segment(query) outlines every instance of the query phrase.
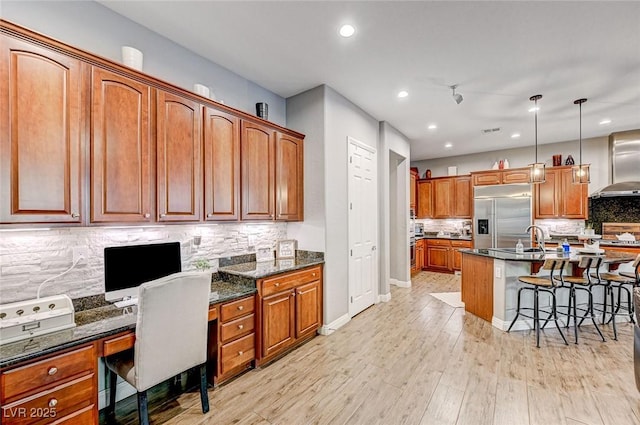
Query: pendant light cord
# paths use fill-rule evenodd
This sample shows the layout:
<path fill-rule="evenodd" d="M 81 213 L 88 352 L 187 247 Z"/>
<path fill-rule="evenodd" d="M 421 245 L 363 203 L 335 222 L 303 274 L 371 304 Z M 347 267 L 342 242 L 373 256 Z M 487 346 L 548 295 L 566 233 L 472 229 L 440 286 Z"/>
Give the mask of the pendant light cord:
<path fill-rule="evenodd" d="M 582 172 L 582 113 L 581 111 L 582 107 L 582 103 L 583 102 L 579 103 L 579 116 L 580 114 L 579 121 L 580 128 L 579 135 L 579 164 L 581 174 Z"/>
<path fill-rule="evenodd" d="M 538 109 L 537 104 L 537 97 L 535 100 L 535 163 L 538 163 L 538 151 L 537 140 L 538 136 L 537 127 Z"/>

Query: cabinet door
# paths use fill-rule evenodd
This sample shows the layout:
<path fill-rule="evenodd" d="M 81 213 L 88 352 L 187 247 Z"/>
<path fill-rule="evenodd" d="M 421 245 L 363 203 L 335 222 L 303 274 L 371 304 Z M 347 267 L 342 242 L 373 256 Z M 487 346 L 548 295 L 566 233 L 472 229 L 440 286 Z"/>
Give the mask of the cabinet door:
<path fill-rule="evenodd" d="M 487 171 L 483 172 L 473 173 L 473 186 L 492 185 L 502 184 L 502 175 L 501 171 L 497 170 L 493 171 Z"/>
<path fill-rule="evenodd" d="M 274 132 L 268 127 L 243 120 L 241 141 L 242 219 L 273 219 L 274 209 Z"/>
<path fill-rule="evenodd" d="M 453 212 L 453 216 L 457 218 L 471 218 L 471 177 L 458 177 L 453 180 L 454 184 Z"/>
<path fill-rule="evenodd" d="M 536 184 L 534 186 L 534 190 L 535 218 L 558 218 L 558 194 L 557 173 L 553 170 L 546 170 L 544 183 Z"/>
<path fill-rule="evenodd" d="M 276 197 L 275 204 L 277 220 L 299 221 L 303 220 L 303 188 L 304 184 L 303 167 L 304 156 L 303 155 L 303 140 L 281 133 L 277 134 L 275 149 L 275 185 Z"/>
<path fill-rule="evenodd" d="M 561 203 L 560 210 L 560 215 L 562 218 L 575 219 L 588 219 L 588 184 L 574 184 L 572 178 L 572 168 L 559 170 L 560 198 Z"/>
<path fill-rule="evenodd" d="M 433 218 L 449 218 L 452 214 L 452 195 L 454 191 L 453 183 L 453 179 L 447 178 L 439 179 L 433 180 L 433 190 L 434 194 L 433 201 Z"/>
<path fill-rule="evenodd" d="M 449 247 L 443 246 L 431 246 L 427 243 L 427 268 L 434 270 L 440 270 L 445 271 L 449 270 Z"/>
<path fill-rule="evenodd" d="M 421 271 L 423 268 L 425 264 L 425 241 L 426 240 L 422 239 L 416 242 L 416 267 L 417 271 Z"/>
<path fill-rule="evenodd" d="M 205 220 L 237 220 L 241 217 L 239 211 L 240 203 L 240 120 L 235 116 L 210 108 L 206 108 L 204 118 L 204 169 L 205 207 Z"/>
<path fill-rule="evenodd" d="M 433 216 L 432 205 L 432 181 L 417 181 L 417 218 L 430 218 Z"/>
<path fill-rule="evenodd" d="M 288 291 L 263 298 L 262 303 L 262 353 L 263 357 L 279 352 L 295 341 L 295 325 L 294 320 L 295 308 L 294 310 L 295 299 L 293 291 Z"/>
<path fill-rule="evenodd" d="M 318 329 L 320 325 L 320 301 L 321 297 L 320 290 L 320 281 L 315 281 L 300 286 L 295 289 L 296 299 L 296 338 L 300 338 L 310 333 L 315 333 Z"/>
<path fill-rule="evenodd" d="M 81 64 L 78 60 L 8 37 L 0 36 L 0 109 L 2 113 L 0 119 L 0 222 L 8 223 L 25 222 L 60 222 L 69 223 L 81 221 L 81 186 L 82 162 L 81 133 L 83 129 Z"/>
<path fill-rule="evenodd" d="M 156 137 L 157 167 L 157 207 L 158 221 L 199 221 L 201 216 L 201 143 L 201 107 L 198 103 L 158 90 L 157 99 L 157 133 Z"/>
<path fill-rule="evenodd" d="M 151 153 L 149 116 L 150 98 L 150 87 L 144 84 L 99 68 L 94 67 L 92 71 L 92 104 L 91 157 L 91 222 L 151 222 L 150 182 L 151 167 L 150 161 Z"/>
<path fill-rule="evenodd" d="M 516 169 L 506 170 L 502 172 L 502 184 L 523 183 L 529 183 L 530 170 L 527 166 L 527 168 L 522 168 Z"/>
<path fill-rule="evenodd" d="M 412 171 L 410 173 L 410 209 L 416 210 L 416 197 L 417 183 L 417 179 L 418 175 Z"/>

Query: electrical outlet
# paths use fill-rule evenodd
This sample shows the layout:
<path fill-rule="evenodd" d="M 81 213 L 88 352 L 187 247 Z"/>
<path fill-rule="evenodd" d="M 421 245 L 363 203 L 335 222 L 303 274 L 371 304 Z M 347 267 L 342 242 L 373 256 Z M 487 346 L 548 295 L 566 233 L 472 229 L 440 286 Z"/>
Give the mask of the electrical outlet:
<path fill-rule="evenodd" d="M 495 269 L 495 277 L 497 278 L 501 278 L 502 276 L 502 268 L 498 266 L 496 266 Z"/>
<path fill-rule="evenodd" d="M 88 247 L 86 246 L 75 246 L 77 247 L 72 247 L 72 255 L 73 259 L 72 260 L 74 264 L 77 262 L 77 264 L 80 264 L 87 261 L 88 255 Z"/>

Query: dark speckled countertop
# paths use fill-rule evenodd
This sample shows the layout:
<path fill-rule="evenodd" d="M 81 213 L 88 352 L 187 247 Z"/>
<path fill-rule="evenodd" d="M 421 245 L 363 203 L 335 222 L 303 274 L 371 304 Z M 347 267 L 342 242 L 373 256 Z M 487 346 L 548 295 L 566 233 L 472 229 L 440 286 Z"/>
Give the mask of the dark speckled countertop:
<path fill-rule="evenodd" d="M 104 299 L 104 294 L 73 299 L 76 327 L 39 336 L 7 344 L 0 345 L 0 369 L 22 362 L 106 337 L 125 331 L 135 329 L 137 314 L 137 306 L 119 308 Z M 256 293 L 256 279 L 275 274 L 299 269 L 324 262 L 324 253 L 305 251 L 297 251 L 297 258 L 290 260 L 278 260 L 265 263 L 256 263 L 254 254 L 219 259 L 219 271 L 212 274 L 210 304 L 216 304 L 245 297 Z"/>

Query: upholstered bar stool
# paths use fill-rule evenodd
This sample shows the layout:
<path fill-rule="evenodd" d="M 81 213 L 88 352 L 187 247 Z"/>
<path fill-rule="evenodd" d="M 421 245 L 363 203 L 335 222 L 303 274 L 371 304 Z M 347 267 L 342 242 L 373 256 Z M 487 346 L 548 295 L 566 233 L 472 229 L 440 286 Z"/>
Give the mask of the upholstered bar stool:
<path fill-rule="evenodd" d="M 139 288 L 137 322 L 135 332 L 135 344 L 134 349 L 108 357 L 105 362 L 110 372 L 110 404 L 107 411 L 109 419 L 115 418 L 115 403 L 116 377 L 120 376 L 137 390 L 138 402 L 139 424 L 149 425 L 147 395 L 148 389 L 181 373 L 197 367 L 200 372 L 200 392 L 203 414 L 209 411 L 205 365 L 207 353 L 208 315 L 211 278 L 211 273 L 182 272 L 142 284 Z"/>
<path fill-rule="evenodd" d="M 562 281 L 569 284 L 569 301 L 567 313 L 567 328 L 573 319 L 575 343 L 578 344 L 578 328 L 585 319 L 591 319 L 595 327 L 603 342 L 606 341 L 601 331 L 596 322 L 595 318 L 593 296 L 592 288 L 601 282 L 600 278 L 599 269 L 602 263 L 602 257 L 596 256 L 582 256 L 579 260 L 578 267 L 585 270 L 582 276 L 565 276 Z M 577 295 L 578 290 L 587 293 L 587 302 L 586 306 L 578 306 Z M 578 323 L 578 310 L 582 313 L 580 317 L 580 323 Z"/>
<path fill-rule="evenodd" d="M 539 342 L 540 338 L 541 320 L 545 320 L 545 326 L 550 320 L 554 322 L 565 344 L 569 345 L 558 323 L 557 304 L 555 290 L 562 287 L 563 273 L 568 261 L 564 259 L 548 259 L 544 261 L 541 270 L 550 270 L 549 277 L 532 275 L 518 277 L 519 281 L 526 284 L 518 290 L 516 314 L 507 331 L 509 332 L 520 316 L 532 319 L 536 336 L 536 347 L 540 347 Z M 529 291 L 533 292 L 533 307 L 522 307 L 521 302 L 523 291 Z M 545 310 L 540 308 L 540 293 L 544 293 L 549 294 L 551 301 L 550 310 Z M 539 318 L 541 313 L 545 314 L 547 317 L 543 319 Z"/>
<path fill-rule="evenodd" d="M 623 272 L 621 273 L 600 273 L 600 279 L 606 283 L 605 288 L 605 297 L 603 309 L 603 324 L 606 320 L 607 308 L 610 304 L 610 312 L 611 316 L 607 323 L 611 322 L 614 334 L 614 340 L 617 340 L 616 315 L 628 316 L 630 322 L 635 323 L 634 314 L 633 291 L 634 287 L 640 285 L 640 255 L 638 255 L 633 263 L 634 273 Z M 626 297 L 626 307 L 622 297 L 623 292 Z M 614 292 L 617 292 L 617 304 L 615 301 L 616 298 Z M 607 295 L 609 299 L 607 303 Z"/>

